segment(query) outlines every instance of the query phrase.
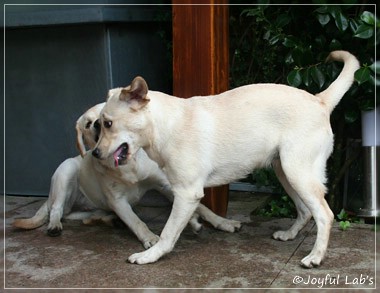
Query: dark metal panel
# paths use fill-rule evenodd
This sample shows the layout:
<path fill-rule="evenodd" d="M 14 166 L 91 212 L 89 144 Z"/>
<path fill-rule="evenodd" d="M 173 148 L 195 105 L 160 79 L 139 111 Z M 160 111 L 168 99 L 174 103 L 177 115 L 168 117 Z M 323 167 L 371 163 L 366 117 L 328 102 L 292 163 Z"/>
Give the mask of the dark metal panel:
<path fill-rule="evenodd" d="M 5 135 L 6 160 L 5 158 L 6 193 L 17 194 L 46 195 L 50 185 L 50 178 L 57 166 L 65 159 L 79 154 L 75 148 L 75 134 L 74 127 L 76 119 L 90 106 L 103 101 L 108 87 L 106 51 L 104 37 L 104 27 L 100 25 L 88 26 L 6 30 L 5 99 L 6 128 Z"/>
<path fill-rule="evenodd" d="M 50 5 L 46 6 L 32 6 L 28 7 L 24 6 L 6 6 L 5 17 L 5 27 L 42 26 L 51 25 L 60 25 L 75 24 L 119 22 L 148 22 L 155 21 L 156 10 L 151 6 L 140 6 L 136 5 L 128 6 L 115 6 L 93 5 L 80 6 L 66 5 L 61 5 L 57 6 Z"/>
<path fill-rule="evenodd" d="M 163 91 L 169 93 L 172 87 L 172 82 L 171 77 L 167 73 L 171 71 L 164 41 L 160 37 L 157 32 L 157 26 L 150 23 L 139 24 L 133 23 L 108 24 L 108 29 L 110 45 L 110 52 L 112 75 L 112 87 L 127 86 L 135 76 L 139 75 L 145 78 L 150 89 Z"/>
<path fill-rule="evenodd" d="M 157 35 L 160 25 L 155 20 L 155 15 L 162 8 L 151 7 L 154 12 L 146 13 L 145 7 L 140 7 L 141 11 L 136 13 L 137 6 L 129 6 L 119 10 L 112 6 L 101 7 L 91 5 L 88 16 L 84 15 L 83 7 L 57 6 L 30 6 L 23 6 L 17 8 L 6 28 L 5 57 L 5 118 L 6 122 L 5 141 L 5 173 L 6 193 L 24 195 L 48 195 L 51 176 L 60 163 L 68 158 L 78 154 L 75 145 L 75 122 L 80 115 L 91 106 L 104 101 L 108 89 L 117 86 L 127 85 L 135 75 L 140 74 L 146 78 L 151 88 L 167 92 L 171 92 L 171 80 L 169 75 L 171 69 L 165 42 Z M 97 11 L 103 15 L 99 18 L 92 18 Z M 118 22 L 129 18 L 129 22 Z M 94 21 L 99 23 L 87 24 Z"/>

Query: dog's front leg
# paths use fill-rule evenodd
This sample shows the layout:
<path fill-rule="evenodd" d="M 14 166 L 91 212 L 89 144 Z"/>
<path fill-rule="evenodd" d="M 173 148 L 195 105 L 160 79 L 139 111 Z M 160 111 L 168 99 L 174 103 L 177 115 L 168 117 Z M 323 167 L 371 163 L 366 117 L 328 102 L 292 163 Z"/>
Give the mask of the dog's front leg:
<path fill-rule="evenodd" d="M 111 207 L 114 211 L 119 217 L 134 233 L 137 237 L 142 243 L 145 249 L 147 249 L 151 247 L 159 241 L 159 237 L 149 230 L 149 229 L 145 223 L 139 219 L 139 217 L 135 214 L 130 205 L 125 197 L 120 197 L 116 198 L 109 199 L 109 203 Z"/>
<path fill-rule="evenodd" d="M 143 252 L 131 255 L 128 259 L 131 263 L 143 264 L 152 263 L 156 261 L 165 254 L 169 253 L 173 248 L 181 233 L 189 221 L 197 207 L 201 198 L 203 197 L 203 187 L 198 192 L 193 190 L 180 192 L 181 193 L 174 192 L 175 195 L 172 210 L 168 220 L 160 236 L 160 240 L 151 248 Z"/>

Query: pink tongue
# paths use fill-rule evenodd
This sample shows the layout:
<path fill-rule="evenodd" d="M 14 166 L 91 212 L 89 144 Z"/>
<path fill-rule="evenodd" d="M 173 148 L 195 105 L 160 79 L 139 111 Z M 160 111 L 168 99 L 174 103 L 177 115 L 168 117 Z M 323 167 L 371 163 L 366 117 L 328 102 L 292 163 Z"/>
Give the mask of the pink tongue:
<path fill-rule="evenodd" d="M 119 147 L 114 153 L 113 155 L 115 164 L 115 167 L 118 167 L 119 165 L 118 160 L 119 162 L 119 156 L 122 151 L 123 148 L 121 147 Z"/>

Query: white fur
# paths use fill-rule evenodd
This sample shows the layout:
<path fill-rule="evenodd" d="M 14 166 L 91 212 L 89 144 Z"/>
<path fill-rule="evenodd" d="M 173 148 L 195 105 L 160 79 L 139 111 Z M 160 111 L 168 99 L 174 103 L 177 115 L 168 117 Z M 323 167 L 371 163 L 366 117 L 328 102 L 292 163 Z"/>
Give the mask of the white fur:
<path fill-rule="evenodd" d="M 310 267 L 321 264 L 327 248 L 333 215 L 324 198 L 326 191 L 325 165 L 333 147 L 333 134 L 329 122 L 330 113 L 354 81 L 354 73 L 360 66 L 354 55 L 344 51 L 335 51 L 330 54 L 330 59 L 344 61 L 345 65 L 337 80 L 325 91 L 316 95 L 289 86 L 274 84 L 259 84 L 243 86 L 223 93 L 219 95 L 182 99 L 154 91 L 149 91 L 145 80 L 140 77 L 135 78 L 129 87 L 111 90 L 106 104 L 101 113 L 101 123 L 112 122 L 112 127 L 102 129 L 102 134 L 96 149 L 101 159 L 108 159 L 123 142 L 128 144 L 130 158 L 143 148 L 151 159 L 155 160 L 164 171 L 171 185 L 175 197 L 172 212 L 157 244 L 145 252 L 134 254 L 129 258 L 129 262 L 141 264 L 154 262 L 172 250 L 181 232 L 196 209 L 200 200 L 203 196 L 203 187 L 220 185 L 245 176 L 254 169 L 273 164 L 282 184 L 295 202 L 298 212 L 298 218 L 289 230 L 274 233 L 273 237 L 280 240 L 293 239 L 313 215 L 318 228 L 317 238 L 311 253 L 301 261 L 303 266 Z"/>
<path fill-rule="evenodd" d="M 91 219 L 96 220 L 100 219 L 110 225 L 112 221 L 115 217 L 110 217 L 109 213 L 99 210 L 92 202 L 88 200 L 80 190 L 79 185 L 79 172 L 82 161 L 81 155 L 76 157 L 67 159 L 60 164 L 52 176 L 48 200 L 43 204 L 33 217 L 26 219 L 15 219 L 13 226 L 18 228 L 27 229 L 34 229 L 48 223 L 47 233 L 51 236 L 56 236 L 60 235 L 63 229 L 61 218 L 82 220 L 90 223 Z M 94 139 L 95 135 L 93 125 L 105 103 L 101 103 L 93 107 L 78 119 L 76 126 L 78 136 L 77 141 L 80 152 L 84 155 L 86 146 L 90 148 L 94 147 L 96 143 Z M 72 212 L 74 205 L 81 210 L 77 212 Z"/>
<path fill-rule="evenodd" d="M 170 184 L 156 163 L 150 159 L 142 149 L 133 156 L 127 164 L 116 169 L 112 161 L 100 161 L 94 158 L 91 154 L 86 152 L 86 148 L 94 149 L 97 132 L 94 125 L 105 102 L 91 108 L 78 119 L 76 124 L 78 149 L 83 157 L 79 156 L 65 160 L 57 169 L 52 177 L 50 191 L 48 200 L 43 204 L 34 217 L 27 219 L 16 219 L 13 223 L 14 227 L 26 229 L 34 229 L 48 222 L 48 233 L 51 237 L 60 235 L 63 229 L 61 221 L 62 217 L 69 219 L 81 219 L 84 223 L 88 224 L 95 220 L 101 220 L 110 225 L 116 217 L 113 212 L 134 232 L 145 248 L 149 248 L 158 241 L 159 237 L 150 231 L 145 223 L 141 221 L 133 211 L 131 206 L 136 204 L 148 190 L 155 189 L 166 195 L 169 199 L 173 200 Z M 224 231 L 233 232 L 240 228 L 240 222 L 228 220 L 216 215 L 204 206 L 200 206 L 199 215 L 215 227 Z M 197 214 L 190 223 L 194 231 L 198 231 L 201 227 L 197 220 Z M 74 204 L 80 207 L 82 212 L 71 213 Z"/>

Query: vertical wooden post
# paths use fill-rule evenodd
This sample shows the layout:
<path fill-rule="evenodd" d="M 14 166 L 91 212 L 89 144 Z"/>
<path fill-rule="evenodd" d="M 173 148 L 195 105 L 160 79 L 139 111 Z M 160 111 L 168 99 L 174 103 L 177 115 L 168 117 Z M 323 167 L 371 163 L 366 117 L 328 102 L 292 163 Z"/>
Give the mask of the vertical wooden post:
<path fill-rule="evenodd" d="M 173 0 L 173 94 L 179 97 L 186 98 L 197 95 L 208 95 L 217 94 L 222 92 L 228 90 L 229 86 L 228 82 L 229 76 L 228 70 L 229 66 L 228 20 L 228 5 L 214 5 L 216 0 L 208 1 L 209 5 L 175 5 L 178 4 L 190 4 L 189 0 L 182 1 L 178 0 Z M 226 216 L 228 201 L 228 184 L 220 187 L 210 188 L 205 189 L 205 198 L 201 201 L 216 213 L 222 216 Z M 216 1 L 220 4 L 227 4 L 227 1 Z"/>

